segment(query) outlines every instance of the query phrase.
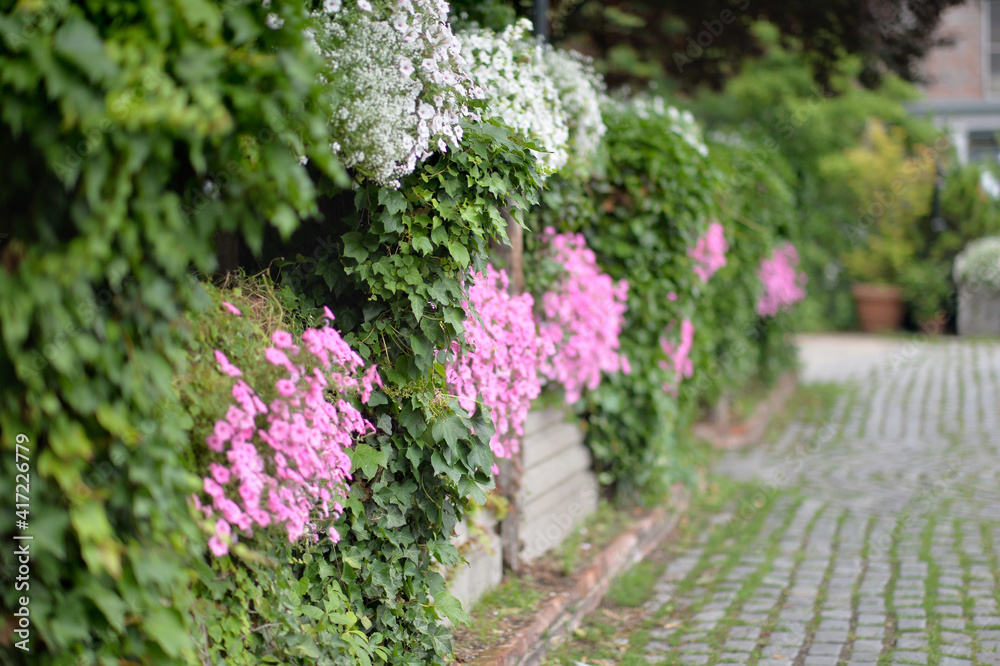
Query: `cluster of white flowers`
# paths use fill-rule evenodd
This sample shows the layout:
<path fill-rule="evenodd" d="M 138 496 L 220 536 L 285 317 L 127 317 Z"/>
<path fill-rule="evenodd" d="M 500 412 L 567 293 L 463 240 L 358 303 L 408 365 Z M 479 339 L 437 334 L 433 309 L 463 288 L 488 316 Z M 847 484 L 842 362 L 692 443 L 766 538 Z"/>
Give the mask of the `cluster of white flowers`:
<path fill-rule="evenodd" d="M 483 91 L 470 79 L 460 44 L 447 22 L 449 5 L 443 0 L 325 0 L 321 9 L 313 14 L 317 22 L 316 43 L 328 64 L 327 75 L 341 95 L 331 117 L 332 150 L 349 167 L 381 184 L 399 187 L 399 178 L 414 171 L 416 165 L 437 150 L 444 152 L 459 145 L 463 136 L 462 118 L 477 118 L 469 102 L 483 97 Z"/>
<path fill-rule="evenodd" d="M 568 148 L 570 133 L 565 109 L 557 88 L 545 67 L 543 47 L 531 36 L 531 23 L 524 18 L 499 33 L 486 29 L 475 29 L 461 35 L 462 51 L 475 80 L 486 92 L 490 114 L 498 118 L 538 146 L 541 150 L 534 153 L 543 176 L 565 167 L 569 157 Z"/>
<path fill-rule="evenodd" d="M 578 175 L 586 175 L 592 172 L 592 164 L 598 153 L 606 128 L 601 111 L 601 106 L 605 88 L 604 80 L 595 70 L 590 58 L 574 51 L 555 49 L 546 45 L 543 60 L 545 70 L 557 89 L 566 116 L 569 133 L 569 165 Z"/>
<path fill-rule="evenodd" d="M 656 116 L 670 120 L 670 128 L 703 157 L 708 157 L 708 148 L 704 142 L 700 128 L 690 111 L 681 112 L 676 108 L 667 104 L 661 96 L 640 95 L 624 101 L 608 101 L 609 106 L 616 106 L 620 109 L 625 105 L 630 106 L 639 117 L 646 119 Z"/>
<path fill-rule="evenodd" d="M 989 236 L 972 241 L 955 258 L 953 274 L 954 280 L 958 283 L 974 290 L 981 290 L 1000 293 L 1000 236 Z"/>

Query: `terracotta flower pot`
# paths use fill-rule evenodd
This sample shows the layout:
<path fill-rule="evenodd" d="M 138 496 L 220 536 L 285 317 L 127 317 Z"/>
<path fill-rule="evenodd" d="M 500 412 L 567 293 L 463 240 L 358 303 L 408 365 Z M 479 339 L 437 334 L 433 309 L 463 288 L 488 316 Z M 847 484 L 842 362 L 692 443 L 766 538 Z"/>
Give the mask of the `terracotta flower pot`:
<path fill-rule="evenodd" d="M 898 330 L 901 326 L 904 314 L 903 293 L 898 286 L 857 283 L 852 286 L 851 290 L 855 300 L 862 330 L 869 333 L 890 330 Z"/>

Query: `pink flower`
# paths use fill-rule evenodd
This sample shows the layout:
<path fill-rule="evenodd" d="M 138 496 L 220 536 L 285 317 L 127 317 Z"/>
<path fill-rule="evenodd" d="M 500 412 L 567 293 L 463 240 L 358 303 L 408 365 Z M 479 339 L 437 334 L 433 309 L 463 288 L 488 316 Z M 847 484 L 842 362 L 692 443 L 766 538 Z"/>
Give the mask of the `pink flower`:
<path fill-rule="evenodd" d="M 230 478 L 230 470 L 223 466 L 213 462 L 209 466 L 210 472 L 215 481 L 220 484 L 223 485 L 229 482 Z"/>
<path fill-rule="evenodd" d="M 579 234 L 557 234 L 549 227 L 544 234 L 545 255 L 563 266 L 564 273 L 542 297 L 542 316 L 539 330 L 553 352 L 541 364 L 540 372 L 547 380 L 561 383 L 565 389 L 567 402 L 576 402 L 585 390 L 595 390 L 599 384 L 603 373 L 612 373 L 624 370 L 628 363 L 618 351 L 627 308 L 628 284 L 624 281 L 615 282 L 597 266 L 595 254 L 587 248 L 583 236 Z"/>
<path fill-rule="evenodd" d="M 796 250 L 790 243 L 785 243 L 774 250 L 771 257 L 763 259 L 758 271 L 758 277 L 762 285 L 762 291 L 757 304 L 757 313 L 764 317 L 773 316 L 804 298 L 807 278 L 805 274 L 795 271 L 800 259 Z"/>
<path fill-rule="evenodd" d="M 668 301 L 675 302 L 678 298 L 678 296 L 676 292 L 670 291 L 672 292 L 668 292 L 667 297 Z"/>
<path fill-rule="evenodd" d="M 284 331 L 278 330 L 273 333 L 272 337 L 272 341 L 277 348 L 288 348 L 293 346 L 293 340 L 291 334 Z"/>
<path fill-rule="evenodd" d="M 694 261 L 695 265 L 693 270 L 703 282 L 707 282 L 712 275 L 727 264 L 725 255 L 728 250 L 728 244 L 725 239 L 723 226 L 717 222 L 711 222 L 705 233 L 698 239 L 694 248 L 687 253 Z"/>
<path fill-rule="evenodd" d="M 664 370 L 673 371 L 673 379 L 667 382 L 663 386 L 664 391 L 676 396 L 677 388 L 683 379 L 693 376 L 693 364 L 690 358 L 690 353 L 692 349 L 695 329 L 693 323 L 688 319 L 684 319 L 681 325 L 681 341 L 676 347 L 663 336 L 660 340 L 661 346 L 669 361 L 661 361 L 660 366 Z"/>
<path fill-rule="evenodd" d="M 234 433 L 234 430 L 231 424 L 227 420 L 220 419 L 215 423 L 214 434 L 219 441 L 223 443 L 231 439 Z"/>
<path fill-rule="evenodd" d="M 233 305 L 227 301 L 223 301 L 222 304 L 230 313 L 236 316 L 241 316 L 241 311 Z"/>
<path fill-rule="evenodd" d="M 220 366 L 222 372 L 231 377 L 240 377 L 242 374 L 241 370 L 232 364 L 225 355 L 220 350 L 215 350 L 214 354 L 216 359 Z"/>
<path fill-rule="evenodd" d="M 217 557 L 222 557 L 228 553 L 228 545 L 221 540 L 216 536 L 212 536 L 208 542 L 209 547 L 212 553 Z"/>
<path fill-rule="evenodd" d="M 489 445 L 496 456 L 509 458 L 516 450 L 531 401 L 540 394 L 541 386 L 537 369 L 545 357 L 552 353 L 551 344 L 537 332 L 532 313 L 533 300 L 530 295 L 511 296 L 507 291 L 508 281 L 505 273 L 488 266 L 486 274 L 478 273 L 472 276 L 467 303 L 463 304 L 467 311 L 465 348 L 454 342 L 451 351 L 454 359 L 446 365 L 446 379 L 459 400 L 460 407 L 470 412 L 476 408 L 478 398 L 489 410 L 497 429 Z"/>
<path fill-rule="evenodd" d="M 207 516 L 221 514 L 208 546 L 217 557 L 228 552 L 227 540 L 235 540 L 240 532 L 252 535 L 254 527 L 278 527 L 292 542 L 302 537 L 318 538 L 317 520 L 335 518 L 344 508 L 332 498 L 347 496 L 351 464 L 344 450 L 375 429 L 350 402 L 350 395 L 366 398 L 382 381 L 374 367 L 368 367 L 332 326 L 306 330 L 303 335 L 304 354 L 292 345 L 291 334 L 276 332 L 264 355 L 268 362 L 286 369 L 290 376 L 277 381 L 266 397 L 274 399 L 267 405 L 247 382 L 240 378 L 232 388 L 232 402 L 205 441 L 211 457 L 223 454 L 229 465 L 209 459 L 207 473 L 203 478 L 203 492 L 209 502 L 194 504 Z M 220 350 L 215 357 L 225 371 L 236 370 Z M 295 355 L 301 365 L 293 363 L 282 348 Z M 334 529 L 331 539 L 340 540 Z"/>

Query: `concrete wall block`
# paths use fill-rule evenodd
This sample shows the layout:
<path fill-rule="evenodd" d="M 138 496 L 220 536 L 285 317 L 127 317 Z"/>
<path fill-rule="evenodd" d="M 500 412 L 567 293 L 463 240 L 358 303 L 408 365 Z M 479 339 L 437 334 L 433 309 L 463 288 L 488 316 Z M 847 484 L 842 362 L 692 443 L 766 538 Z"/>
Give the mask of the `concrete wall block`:
<path fill-rule="evenodd" d="M 960 298 L 958 308 L 957 331 L 959 335 L 1000 335 L 1000 294 L 978 290 L 972 290 L 962 285 L 960 289 Z"/>

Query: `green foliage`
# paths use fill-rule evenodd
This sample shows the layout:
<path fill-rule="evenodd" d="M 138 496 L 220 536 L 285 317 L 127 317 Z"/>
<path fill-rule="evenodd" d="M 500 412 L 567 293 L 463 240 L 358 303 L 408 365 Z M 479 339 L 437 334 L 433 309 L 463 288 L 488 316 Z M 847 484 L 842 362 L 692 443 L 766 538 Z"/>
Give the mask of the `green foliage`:
<path fill-rule="evenodd" d="M 576 408 L 587 421 L 587 442 L 593 452 L 602 484 L 613 485 L 619 500 L 632 503 L 661 497 L 674 480 L 689 478 L 691 471 L 682 461 L 679 438 L 704 405 L 713 403 L 723 390 L 736 389 L 755 378 L 771 380 L 790 365 L 794 353 L 784 337 L 792 322 L 786 314 L 763 322 L 755 311 L 760 286 L 755 272 L 778 238 L 789 238 L 795 222 L 789 169 L 779 156 L 757 144 L 713 147 L 707 160 L 675 128 L 668 115 L 653 114 L 641 106 L 617 105 L 607 115 L 607 176 L 583 185 L 557 178 L 548 179 L 538 226 L 582 232 L 601 265 L 615 279 L 629 280 L 629 303 L 621 344 L 633 371 L 606 378 L 598 389 L 586 395 Z M 694 322 L 693 377 L 682 382 L 678 396 L 671 396 L 662 386 L 674 376 L 658 366 L 664 359 L 660 337 L 675 342 L 680 322 L 687 317 Z M 694 274 L 688 253 L 713 218 L 723 222 L 729 244 L 728 264 L 705 284 Z M 529 284 L 546 282 L 544 262 L 528 261 L 535 275 L 529 277 Z M 529 237 L 527 247 L 529 253 L 535 248 Z"/>
<path fill-rule="evenodd" d="M 852 247 L 851 229 L 859 225 L 870 202 L 859 208 L 855 194 L 846 183 L 832 177 L 823 169 L 823 163 L 861 142 L 870 119 L 879 119 L 889 127 L 904 128 L 908 150 L 918 143 L 934 147 L 940 160 L 947 159 L 950 150 L 930 121 L 911 117 L 903 103 L 917 95 L 912 86 L 890 75 L 883 76 L 879 87 L 872 89 L 859 84 L 861 69 L 857 58 L 842 57 L 830 71 L 826 86 L 817 86 L 809 56 L 794 44 L 779 45 L 774 32 L 761 23 L 755 30 L 763 55 L 747 63 L 720 93 L 702 91 L 693 106 L 712 129 L 738 130 L 745 139 L 761 146 L 766 152 L 780 155 L 792 169 L 791 189 L 795 196 L 796 224 L 805 242 L 799 247 L 811 287 L 802 314 L 812 328 L 845 327 L 854 323 L 853 305 L 840 257 Z"/>
<path fill-rule="evenodd" d="M 198 483 L 182 463 L 191 419 L 180 410 L 170 386 L 185 358 L 183 311 L 203 307 L 205 298 L 186 278 L 189 269 L 214 269 L 213 237 L 220 230 L 238 231 L 256 248 L 269 227 L 287 235 L 316 206 L 313 181 L 297 155 L 309 155 L 315 176 L 342 177 L 322 140 L 327 94 L 317 77 L 318 65 L 303 41 L 303 3 L 293 0 L 275 8 L 285 19 L 284 30 L 268 30 L 259 2 L 232 0 L 222 5 L 196 0 L 140 2 L 5 2 L 0 14 L 0 152 L 13 158 L 0 163 L 0 244 L 0 334 L 0 409 L 3 487 L 14 488 L 14 436 L 21 432 L 31 440 L 31 581 L 32 659 L 38 664 L 194 663 L 191 569 L 205 545 L 184 499 Z M 0 538 L 11 544 L 13 514 L 0 517 Z M 8 584 L 2 593 L 4 608 L 13 608 L 17 592 Z M 4 571 L 12 572 L 11 549 L 0 555 Z M 0 661 L 15 662 L 14 648 L 7 646 Z"/>
<path fill-rule="evenodd" d="M 940 196 L 941 214 L 945 222 L 945 227 L 931 239 L 933 257 L 950 261 L 963 247 L 975 239 L 1000 233 L 1000 204 L 985 193 L 979 181 L 985 171 L 996 177 L 996 170 L 982 164 L 954 165 L 947 173 Z"/>
<path fill-rule="evenodd" d="M 929 214 L 936 166 L 931 151 L 922 147 L 916 147 L 917 156 L 909 154 L 904 133 L 900 127 L 889 131 L 879 122 L 873 122 L 866 133 L 864 144 L 850 148 L 841 156 L 831 157 L 824 162 L 823 169 L 830 177 L 846 184 L 855 195 L 858 208 L 864 211 L 864 216 L 850 229 L 852 248 L 844 254 L 843 262 L 851 279 L 867 283 L 899 284 L 905 267 L 913 262 L 920 248 L 919 220 Z"/>
<path fill-rule="evenodd" d="M 803 245 L 796 214 L 792 170 L 782 156 L 760 142 L 738 141 L 710 145 L 712 161 L 721 175 L 721 186 L 717 193 L 720 209 L 719 220 L 725 227 L 729 250 L 726 255 L 727 263 L 704 287 L 698 302 L 693 360 L 696 373 L 681 387 L 687 413 L 696 414 L 699 407 L 715 404 L 724 393 L 735 393 L 759 380 L 767 387 L 794 363 L 795 351 L 786 336 L 801 321 L 797 310 L 780 313 L 774 317 L 762 318 L 755 312 L 761 286 L 756 272 L 779 241 L 792 241 L 798 248 Z"/>
<path fill-rule="evenodd" d="M 482 505 L 492 485 L 491 418 L 482 407 L 466 415 L 446 387 L 442 355 L 463 334 L 465 279 L 468 271 L 484 269 L 491 239 L 506 239 L 506 221 L 500 209 L 507 207 L 516 218 L 533 203 L 537 175 L 530 152 L 508 129 L 494 124 L 466 125 L 462 148 L 427 163 L 404 179 L 400 190 L 361 185 L 350 202 L 344 197 L 326 202 L 323 226 L 304 227 L 289 243 L 297 258 L 282 263 L 281 276 L 305 317 L 325 304 L 335 312 L 338 331 L 366 360 L 377 364 L 386 386 L 370 400 L 368 417 L 379 429 L 370 446 L 381 459 L 360 461 L 356 454 L 351 499 L 345 503 L 343 541 L 318 556 L 335 567 L 351 613 L 370 622 L 362 627 L 371 646 L 382 645 L 388 654 L 373 661 L 394 664 L 445 664 L 451 652 L 449 632 L 438 621 L 445 616 L 459 622 L 468 616 L 445 590 L 440 570 L 461 561 L 450 535 L 469 500 Z"/>

